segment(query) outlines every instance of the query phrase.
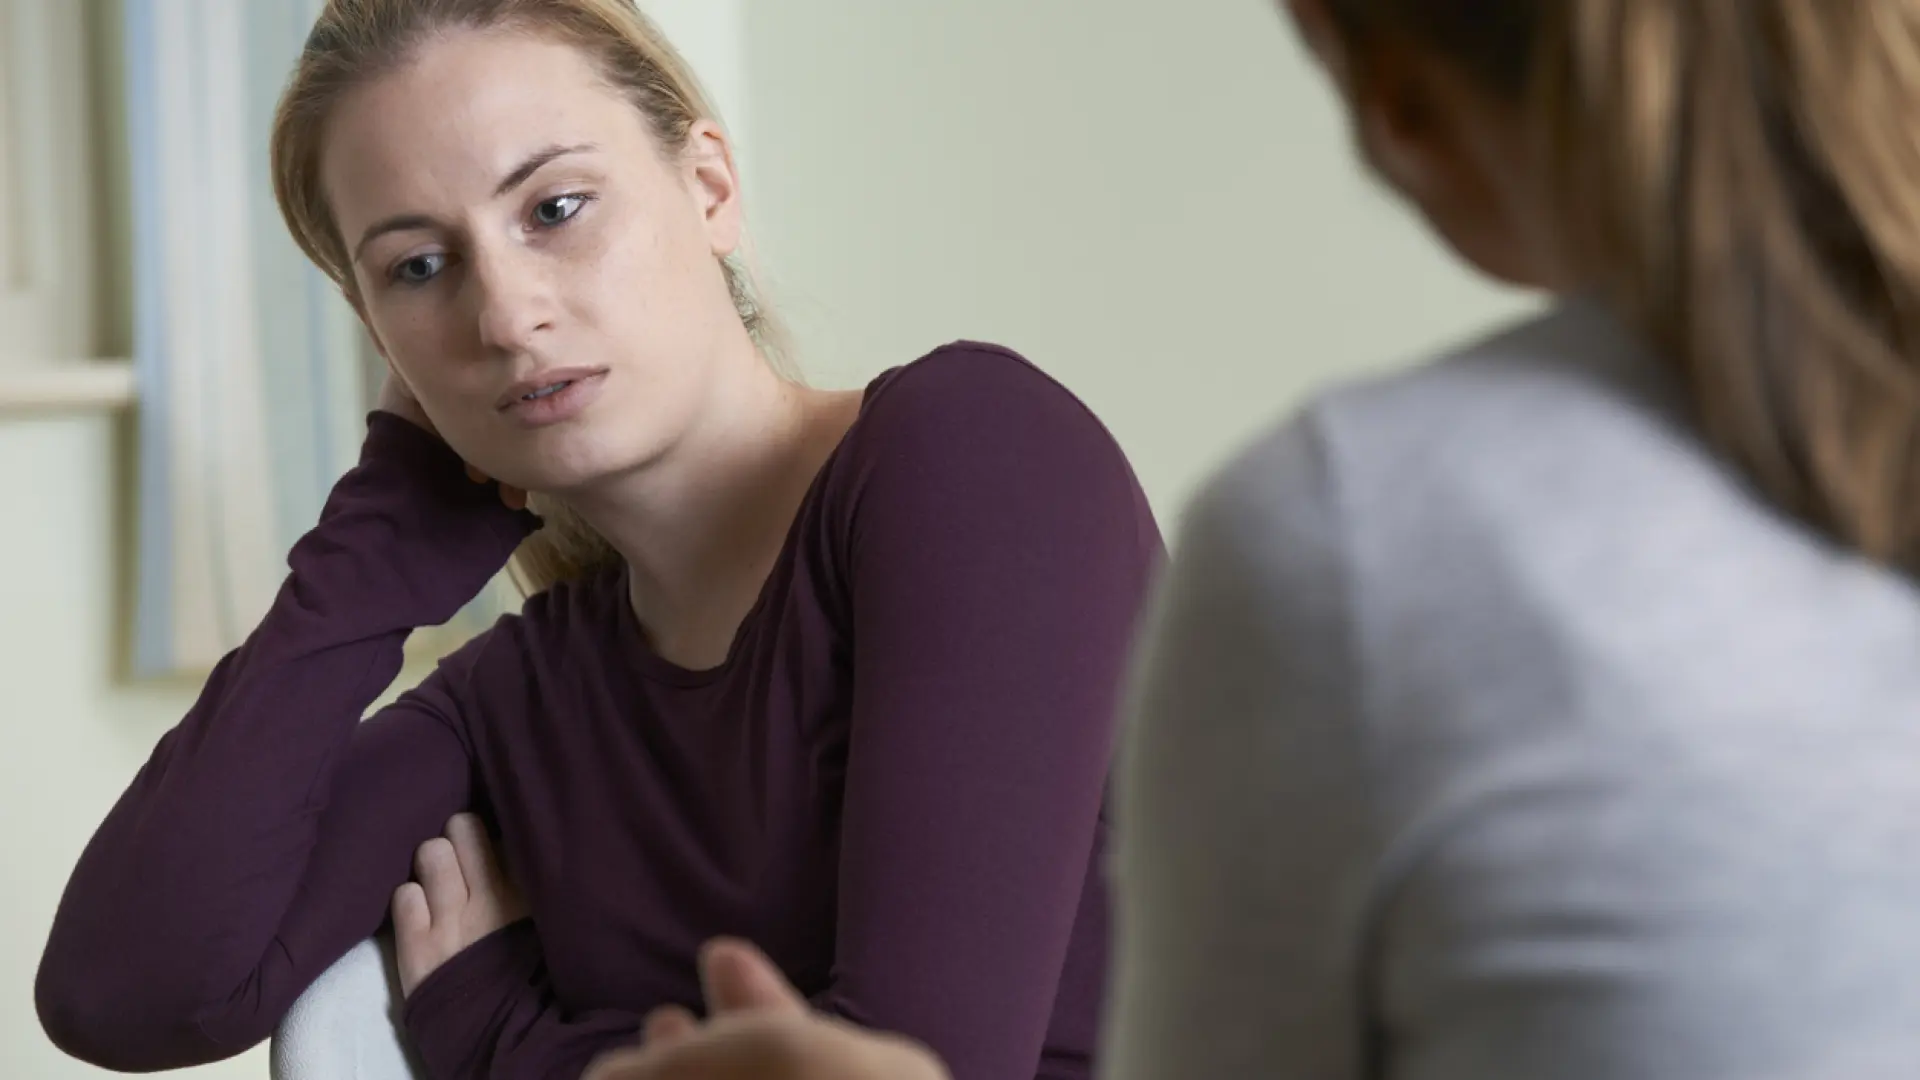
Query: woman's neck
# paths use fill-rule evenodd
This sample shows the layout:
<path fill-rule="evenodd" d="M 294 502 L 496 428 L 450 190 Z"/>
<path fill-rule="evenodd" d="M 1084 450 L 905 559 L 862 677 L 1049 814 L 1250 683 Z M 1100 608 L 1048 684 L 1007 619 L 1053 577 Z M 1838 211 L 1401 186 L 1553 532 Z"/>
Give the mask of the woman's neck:
<path fill-rule="evenodd" d="M 629 568 L 630 602 L 655 651 L 670 662 L 696 670 L 723 663 L 739 625 L 753 607 L 813 479 L 857 415 L 860 394 L 811 390 L 778 377 L 756 353 L 719 387 L 686 434 L 663 457 L 593 493 L 569 497 L 570 506 L 621 553 Z"/>

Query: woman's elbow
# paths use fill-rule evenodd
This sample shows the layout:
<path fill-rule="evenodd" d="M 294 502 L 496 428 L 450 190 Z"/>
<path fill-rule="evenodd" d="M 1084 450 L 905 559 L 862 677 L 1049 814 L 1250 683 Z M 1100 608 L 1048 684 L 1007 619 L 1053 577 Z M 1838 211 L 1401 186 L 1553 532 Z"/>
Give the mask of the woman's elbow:
<path fill-rule="evenodd" d="M 225 1048 L 212 1044 L 198 1023 L 199 1008 L 183 994 L 168 991 L 169 978 L 146 979 L 128 965 L 79 962 L 51 946 L 39 967 L 34 986 L 35 1007 L 42 1028 L 56 1047 L 74 1058 L 102 1068 L 123 1072 L 149 1072 L 205 1064 L 234 1054 L 244 1047 Z"/>

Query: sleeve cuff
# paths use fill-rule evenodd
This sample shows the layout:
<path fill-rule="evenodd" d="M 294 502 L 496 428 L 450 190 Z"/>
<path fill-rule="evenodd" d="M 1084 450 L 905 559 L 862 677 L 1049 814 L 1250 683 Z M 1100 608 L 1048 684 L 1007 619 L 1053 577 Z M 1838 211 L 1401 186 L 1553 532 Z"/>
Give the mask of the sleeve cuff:
<path fill-rule="evenodd" d="M 411 628 L 444 622 L 474 597 L 542 523 L 535 514 L 508 509 L 501 501 L 498 484 L 473 482 L 461 457 L 435 435 L 393 414 L 376 411 L 370 415 L 359 463 L 335 484 L 317 526 L 298 542 L 289 556 L 290 569 L 311 581 L 324 582 L 326 596 L 356 598 L 385 612 L 396 624 Z"/>
<path fill-rule="evenodd" d="M 473 1062 L 483 1059 L 499 1021 L 526 994 L 540 964 L 539 944 L 531 919 L 522 919 L 478 940 L 430 974 L 405 1000 L 400 1019 L 430 1078 L 442 1080 L 463 1076 Z"/>

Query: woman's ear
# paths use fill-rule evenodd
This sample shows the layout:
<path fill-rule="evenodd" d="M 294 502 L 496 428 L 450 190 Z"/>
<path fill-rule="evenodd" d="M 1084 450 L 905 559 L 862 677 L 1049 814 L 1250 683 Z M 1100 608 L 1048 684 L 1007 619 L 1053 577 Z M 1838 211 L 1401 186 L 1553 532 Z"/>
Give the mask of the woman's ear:
<path fill-rule="evenodd" d="M 722 258 L 733 254 L 739 248 L 743 234 L 740 180 L 730 141 L 722 129 L 709 119 L 695 122 L 689 133 L 685 156 L 691 189 L 699 201 L 713 253 Z"/>
<path fill-rule="evenodd" d="M 1325 0 L 1285 0 L 1285 6 L 1289 10 L 1302 41 L 1344 94 L 1350 90 L 1350 67 L 1346 44 L 1339 34 Z"/>
<path fill-rule="evenodd" d="M 1437 234 L 1468 262 L 1496 278 L 1518 284 L 1534 284 L 1540 276 L 1525 219 L 1530 214 L 1521 190 L 1529 164 L 1519 159 L 1514 116 L 1444 57 L 1390 32 L 1371 33 L 1358 40 L 1339 24 L 1329 0 L 1284 0 L 1303 39 L 1335 83 L 1348 112 L 1358 152 L 1374 173 L 1423 215 Z"/>
<path fill-rule="evenodd" d="M 1445 96 L 1444 75 L 1424 57 L 1409 49 L 1387 46 L 1368 59 L 1365 76 L 1350 89 L 1353 126 L 1364 158 L 1391 186 L 1422 208 L 1453 202 L 1449 187 L 1469 164 L 1471 155 Z"/>
<path fill-rule="evenodd" d="M 1349 40 L 1335 20 L 1326 0 L 1286 0 L 1286 5 L 1306 46 L 1326 70 L 1347 105 L 1362 155 L 1388 183 L 1414 201 L 1424 204 L 1426 191 L 1438 171 L 1436 158 L 1449 154 L 1443 119 L 1445 110 L 1435 99 L 1433 82 L 1441 76 L 1426 56 L 1389 38 L 1358 43 Z M 1355 55 L 1364 46 L 1365 57 Z"/>
<path fill-rule="evenodd" d="M 1525 129 L 1511 111 L 1442 59 L 1413 47 L 1388 42 L 1371 48 L 1352 98 L 1353 124 L 1362 155 L 1378 176 L 1419 210 L 1436 232 L 1466 261 L 1496 279 L 1522 286 L 1543 284 L 1545 274 L 1537 241 Z"/>

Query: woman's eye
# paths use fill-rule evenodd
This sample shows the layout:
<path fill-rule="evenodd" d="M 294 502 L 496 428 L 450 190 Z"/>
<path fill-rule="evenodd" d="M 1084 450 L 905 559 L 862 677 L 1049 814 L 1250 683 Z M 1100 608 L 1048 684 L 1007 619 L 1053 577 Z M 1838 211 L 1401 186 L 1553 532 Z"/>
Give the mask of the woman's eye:
<path fill-rule="evenodd" d="M 392 276 L 397 282 L 410 285 L 423 284 L 435 277 L 444 266 L 446 256 L 438 254 L 423 254 L 404 260 L 395 266 Z"/>
<path fill-rule="evenodd" d="M 587 198 L 581 195 L 563 195 L 544 200 L 535 206 L 534 217 L 537 223 L 545 228 L 562 224 L 574 216 L 585 205 Z"/>

